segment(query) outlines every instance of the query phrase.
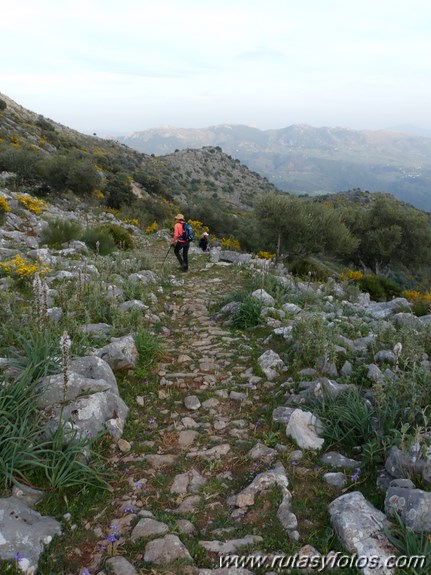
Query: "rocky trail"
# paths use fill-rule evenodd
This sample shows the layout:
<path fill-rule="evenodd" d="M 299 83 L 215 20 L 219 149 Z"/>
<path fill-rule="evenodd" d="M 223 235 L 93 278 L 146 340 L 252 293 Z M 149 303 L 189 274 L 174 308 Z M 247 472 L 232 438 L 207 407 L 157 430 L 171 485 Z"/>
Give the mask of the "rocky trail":
<path fill-rule="evenodd" d="M 291 512 L 289 483 L 283 463 L 302 456 L 295 447 L 279 444 L 276 449 L 266 446 L 261 439 L 269 425 L 261 418 L 266 412 L 265 395 L 273 393 L 274 384 L 255 374 L 255 343 L 246 335 L 233 332 L 212 317 L 211 304 L 226 297 L 226 281 L 228 277 L 229 290 L 240 289 L 241 275 L 222 266 L 205 267 L 195 262 L 200 271 L 191 270 L 187 275 L 178 272 L 172 289 L 159 296 L 159 304 L 165 311 L 168 321 L 162 327 L 162 359 L 157 367 L 153 383 L 134 382 L 143 389 L 135 398 L 124 433 L 110 462 L 120 479 L 109 510 L 86 525 L 92 539 L 100 537 L 94 546 L 84 545 L 88 556 L 81 552 L 89 573 L 124 575 L 148 573 L 246 574 L 255 570 L 235 569 L 235 556 L 241 553 L 245 556 L 262 556 L 264 539 L 278 540 L 280 549 L 299 539 L 296 516 Z"/>

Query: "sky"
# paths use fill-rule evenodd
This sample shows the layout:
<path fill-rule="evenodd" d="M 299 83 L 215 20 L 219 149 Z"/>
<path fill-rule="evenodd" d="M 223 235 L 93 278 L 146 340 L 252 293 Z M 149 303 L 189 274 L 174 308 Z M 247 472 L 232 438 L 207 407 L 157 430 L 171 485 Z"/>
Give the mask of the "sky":
<path fill-rule="evenodd" d="M 165 126 L 181 128 L 202 128 L 222 124 L 243 124 L 264 130 L 283 128 L 294 124 L 376 130 L 409 125 L 431 130 L 431 1 L 424 0 L 0 0 L 0 91 L 24 107 L 81 132 L 116 135 Z"/>

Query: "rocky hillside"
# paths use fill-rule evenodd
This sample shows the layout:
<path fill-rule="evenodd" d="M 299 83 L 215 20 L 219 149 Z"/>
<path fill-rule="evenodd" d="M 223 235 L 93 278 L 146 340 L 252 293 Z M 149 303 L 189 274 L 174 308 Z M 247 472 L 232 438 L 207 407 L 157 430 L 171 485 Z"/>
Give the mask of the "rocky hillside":
<path fill-rule="evenodd" d="M 265 190 L 273 190 L 274 186 L 263 177 L 249 169 L 223 152 L 220 148 L 206 148 L 202 150 L 189 150 L 157 157 L 144 154 L 117 142 L 79 133 L 22 107 L 1 93 L 0 100 L 6 105 L 0 111 L 0 149 L 28 150 L 41 156 L 56 154 L 74 154 L 74 158 L 87 159 L 97 168 L 105 182 L 121 171 L 126 173 L 133 181 L 136 177 L 140 183 L 135 184 L 135 190 L 137 194 L 141 186 L 141 194 L 146 192 L 170 199 L 177 203 L 198 204 L 205 198 L 212 198 L 228 206 L 230 210 L 239 211 L 250 209 L 254 196 Z M 149 180 L 157 186 L 145 187 Z"/>
<path fill-rule="evenodd" d="M 274 186 L 265 178 L 254 172 L 222 151 L 220 147 L 204 147 L 200 149 L 178 150 L 174 153 L 154 158 L 147 158 L 144 165 L 147 172 L 161 179 L 168 189 L 175 190 L 175 196 L 180 202 L 197 204 L 204 198 L 216 199 L 232 208 L 242 207 L 244 209 L 250 209 L 257 194 L 267 191 L 276 190 Z"/>
<path fill-rule="evenodd" d="M 420 137 L 409 134 L 385 131 L 358 131 L 340 128 L 315 128 L 304 125 L 293 125 L 282 129 L 264 131 L 242 125 L 222 125 L 203 129 L 187 129 L 164 128 L 135 132 L 118 140 L 140 151 L 147 153 L 166 154 L 177 149 L 207 146 L 218 146 L 253 170 L 266 177 L 280 189 L 294 193 L 330 193 L 356 188 L 360 188 L 375 192 L 388 192 L 405 201 L 426 211 L 431 211 L 431 138 Z"/>
<path fill-rule="evenodd" d="M 430 316 L 416 317 L 404 297 L 377 304 L 358 290 L 355 280 L 300 281 L 282 265 L 212 245 L 206 254 L 191 246 L 189 273 L 181 273 L 169 246 L 169 233 L 164 230 L 148 235 L 110 214 L 91 211 L 86 203 L 67 200 L 48 204 L 0 186 L 2 212 L 0 284 L 1 367 L 0 406 L 0 472 L 2 477 L 0 559 L 1 573 L 27 573 L 71 575 L 161 573 L 204 575 L 268 575 L 288 567 L 333 566 L 335 573 L 372 573 L 395 575 L 396 556 L 417 553 L 415 574 L 429 574 L 431 456 L 428 410 L 431 385 Z M 100 226 L 118 235 L 119 226 L 134 242 L 121 241 L 109 250 Z M 72 232 L 69 223 L 87 221 L 87 235 L 58 243 Z"/>

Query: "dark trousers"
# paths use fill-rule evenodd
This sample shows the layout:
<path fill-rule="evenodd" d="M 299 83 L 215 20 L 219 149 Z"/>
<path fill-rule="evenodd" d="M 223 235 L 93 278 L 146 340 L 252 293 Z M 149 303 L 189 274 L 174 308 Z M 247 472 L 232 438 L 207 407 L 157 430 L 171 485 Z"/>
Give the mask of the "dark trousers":
<path fill-rule="evenodd" d="M 188 269 L 188 253 L 190 245 L 190 243 L 188 242 L 183 242 L 177 241 L 176 245 L 175 243 L 174 253 L 183 269 L 186 270 Z M 182 251 L 182 255 L 181 257 L 181 253 Z"/>

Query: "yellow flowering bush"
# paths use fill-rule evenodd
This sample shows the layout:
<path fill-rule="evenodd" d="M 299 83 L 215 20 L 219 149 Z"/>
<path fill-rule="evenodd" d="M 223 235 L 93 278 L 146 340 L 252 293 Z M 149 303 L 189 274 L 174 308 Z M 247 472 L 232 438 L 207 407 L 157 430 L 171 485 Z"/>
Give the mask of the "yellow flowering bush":
<path fill-rule="evenodd" d="M 9 137 L 10 145 L 13 147 L 17 149 L 21 148 L 23 141 L 24 140 L 20 137 L 15 135 L 12 135 Z"/>
<path fill-rule="evenodd" d="M 41 262 L 34 262 L 18 255 L 14 258 L 5 262 L 0 262 L 0 269 L 7 275 L 16 279 L 21 280 L 32 278 L 37 273 L 42 277 L 49 271 L 49 267 Z"/>
<path fill-rule="evenodd" d="M 39 215 L 48 205 L 44 200 L 21 194 L 17 194 L 16 198 L 21 205 L 33 213 Z"/>
<path fill-rule="evenodd" d="M 403 290 L 402 294 L 406 299 L 412 303 L 412 312 L 419 316 L 425 315 L 430 313 L 431 305 L 431 291 L 422 292 L 418 290 Z"/>
<path fill-rule="evenodd" d="M 112 214 L 118 218 L 120 218 L 120 210 L 113 208 L 107 208 L 106 211 L 107 212 Z"/>
<path fill-rule="evenodd" d="M 146 234 L 150 234 L 156 232 L 158 229 L 158 225 L 156 221 L 153 222 L 153 223 L 146 227 L 145 232 Z"/>
<path fill-rule="evenodd" d="M 104 197 L 105 197 L 103 193 L 100 189 L 97 189 L 93 191 L 93 196 L 97 199 L 104 199 Z"/>
<path fill-rule="evenodd" d="M 257 257 L 261 259 L 273 260 L 272 259 L 277 255 L 274 253 L 272 253 L 264 251 L 260 251 L 257 253 Z"/>
<path fill-rule="evenodd" d="M 241 247 L 240 248 L 240 243 L 237 239 L 229 238 L 223 238 L 220 240 L 221 246 L 225 249 L 239 251 L 240 251 Z"/>
<path fill-rule="evenodd" d="M 431 305 L 431 292 L 429 291 L 425 292 L 421 292 L 417 290 L 406 290 L 401 294 L 409 301 L 415 303 L 421 303 L 427 305 Z"/>
<path fill-rule="evenodd" d="M 188 222 L 192 227 L 194 231 L 195 235 L 195 237 L 199 237 L 200 236 L 205 232 L 209 233 L 209 227 L 204 225 L 201 221 L 197 220 L 193 220 L 192 219 L 188 220 Z"/>
<path fill-rule="evenodd" d="M 3 213 L 10 212 L 11 210 L 11 209 L 6 199 L 2 196 L 0 196 L 0 214 Z"/>
<path fill-rule="evenodd" d="M 340 278 L 341 280 L 354 281 L 360 281 L 364 277 L 362 272 L 360 271 L 348 270 L 349 271 L 340 274 Z"/>
<path fill-rule="evenodd" d="M 133 219 L 127 218 L 123 219 L 123 221 L 124 223 L 136 226 L 140 225 L 139 224 L 139 220 L 136 218 L 131 218 Z"/>

